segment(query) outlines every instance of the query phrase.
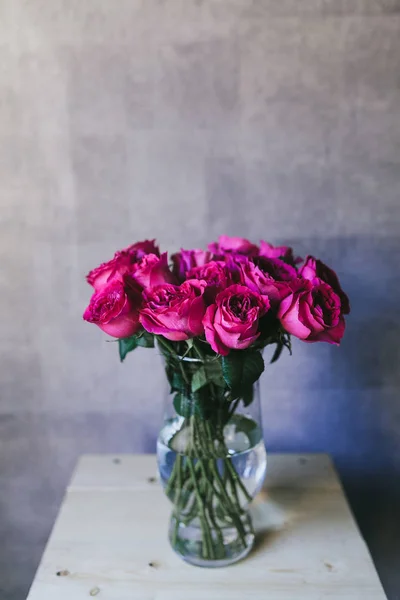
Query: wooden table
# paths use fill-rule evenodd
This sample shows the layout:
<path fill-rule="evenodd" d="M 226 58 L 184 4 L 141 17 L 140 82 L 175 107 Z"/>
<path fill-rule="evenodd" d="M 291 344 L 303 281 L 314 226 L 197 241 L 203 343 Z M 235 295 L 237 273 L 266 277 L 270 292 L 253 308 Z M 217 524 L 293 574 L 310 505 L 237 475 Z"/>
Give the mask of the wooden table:
<path fill-rule="evenodd" d="M 325 455 L 276 455 L 269 455 L 268 472 L 265 490 L 257 498 L 253 505 L 254 522 L 259 535 L 258 545 L 247 559 L 233 566 L 221 569 L 202 569 L 187 565 L 172 552 L 167 539 L 167 527 L 171 506 L 164 496 L 156 477 L 156 463 L 154 455 L 84 456 L 80 460 L 66 495 L 28 598 L 32 600 L 85 600 L 94 596 L 100 600 L 345 600 L 380 600 L 386 598 L 370 557 L 367 547 L 358 530 L 329 457 Z"/>

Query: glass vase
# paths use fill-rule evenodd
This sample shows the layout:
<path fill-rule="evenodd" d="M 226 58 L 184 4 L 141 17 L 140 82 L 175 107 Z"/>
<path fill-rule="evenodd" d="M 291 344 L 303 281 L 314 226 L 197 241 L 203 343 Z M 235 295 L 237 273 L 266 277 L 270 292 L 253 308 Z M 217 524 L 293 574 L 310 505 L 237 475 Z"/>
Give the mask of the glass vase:
<path fill-rule="evenodd" d="M 160 477 L 165 492 L 173 505 L 169 528 L 169 540 L 174 551 L 186 561 L 193 565 L 205 567 L 222 567 L 233 563 L 245 557 L 253 547 L 255 536 L 249 509 L 249 505 L 262 486 L 266 471 L 266 454 L 262 433 L 258 382 L 241 394 L 234 394 L 223 381 L 221 357 L 186 358 L 164 354 L 166 372 L 169 384 L 169 391 L 166 395 L 165 421 L 157 442 L 157 454 Z"/>

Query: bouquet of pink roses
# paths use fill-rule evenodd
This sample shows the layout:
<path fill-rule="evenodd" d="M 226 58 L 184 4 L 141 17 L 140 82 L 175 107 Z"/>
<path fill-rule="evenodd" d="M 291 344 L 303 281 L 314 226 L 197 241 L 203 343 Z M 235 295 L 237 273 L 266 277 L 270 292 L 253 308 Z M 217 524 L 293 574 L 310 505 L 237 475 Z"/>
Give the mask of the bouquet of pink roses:
<path fill-rule="evenodd" d="M 232 453 L 227 444 L 227 426 L 234 422 L 236 427 L 244 427 L 244 419 L 233 421 L 239 406 L 249 407 L 253 401 L 253 385 L 264 370 L 263 347 L 276 344 L 271 363 L 278 359 L 283 348 L 291 349 L 291 335 L 307 342 L 323 341 L 338 345 L 345 331 L 345 315 L 349 313 L 349 302 L 334 271 L 312 256 L 302 259 L 295 257 L 291 248 L 284 246 L 276 247 L 262 240 L 258 246 L 243 238 L 220 236 L 218 242 L 211 243 L 207 249 L 182 250 L 172 255 L 170 264 L 166 253 L 161 254 L 154 240 L 139 242 L 116 253 L 113 259 L 91 271 L 86 278 L 95 290 L 83 317 L 87 321 L 96 324 L 106 333 L 118 339 L 121 360 L 138 346 L 153 347 L 155 340 L 163 354 L 174 407 L 178 415 L 171 444 L 176 450 L 173 468 L 163 480 L 168 495 L 175 505 L 174 520 L 170 536 L 174 548 L 186 557 L 191 554 L 197 557 L 193 562 L 219 560 L 225 564 L 248 548 L 252 530 L 243 508 L 252 495 L 231 460 Z M 184 531 L 197 522 L 201 534 L 196 549 Z M 236 530 L 238 540 L 234 550 L 225 542 L 224 531 Z"/>
<path fill-rule="evenodd" d="M 165 339 L 174 342 L 178 354 L 182 355 L 187 351 L 178 343 L 196 339 L 205 351 L 227 356 L 233 351 L 255 348 L 259 349 L 270 343 L 277 343 L 276 359 L 284 344 L 289 346 L 291 334 L 307 342 L 325 341 L 334 344 L 339 344 L 345 329 L 344 315 L 349 314 L 349 302 L 334 271 L 312 256 L 308 256 L 305 261 L 294 257 L 292 249 L 285 246 L 275 247 L 263 240 L 258 247 L 245 239 L 220 236 L 218 242 L 210 244 L 207 250 L 182 250 L 172 256 L 172 265 L 168 264 L 167 253 L 161 254 L 154 240 L 139 242 L 116 253 L 113 259 L 91 271 L 86 278 L 95 291 L 83 316 L 86 321 L 96 324 L 107 334 L 120 339 L 120 352 L 122 361 L 128 352 L 139 346 L 154 346 L 154 337 L 165 347 Z M 194 347 L 191 341 L 189 351 Z"/>

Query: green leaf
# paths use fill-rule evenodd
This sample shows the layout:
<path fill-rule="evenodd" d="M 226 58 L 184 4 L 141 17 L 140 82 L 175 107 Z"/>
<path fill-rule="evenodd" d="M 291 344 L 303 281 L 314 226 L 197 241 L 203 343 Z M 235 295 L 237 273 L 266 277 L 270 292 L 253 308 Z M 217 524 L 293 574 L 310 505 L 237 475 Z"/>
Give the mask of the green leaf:
<path fill-rule="evenodd" d="M 178 392 L 174 397 L 173 404 L 176 412 L 180 415 L 185 418 L 189 418 L 192 414 L 192 404 L 190 400 L 185 395 Z"/>
<path fill-rule="evenodd" d="M 186 344 L 189 351 L 193 346 L 194 344 L 194 339 L 192 338 L 190 338 L 186 340 Z"/>
<path fill-rule="evenodd" d="M 131 336 L 127 338 L 123 338 L 118 340 L 119 344 L 119 353 L 121 362 L 123 362 L 127 354 L 137 348 L 138 346 L 148 348 L 154 348 L 154 336 L 143 329 L 140 333 Z"/>
<path fill-rule="evenodd" d="M 228 355 L 222 358 L 222 371 L 224 379 L 226 383 L 231 390 L 237 389 L 241 384 L 243 368 L 243 356 L 242 358 L 239 352 L 231 351 Z"/>
<path fill-rule="evenodd" d="M 185 418 L 189 418 L 195 415 L 203 419 L 208 418 L 210 413 L 209 398 L 208 394 L 204 394 L 200 391 L 192 395 L 188 395 L 179 392 L 175 394 L 173 401 L 174 408 L 178 414 Z"/>
<path fill-rule="evenodd" d="M 210 383 L 213 383 L 218 386 L 224 388 L 227 386 L 223 378 L 221 364 L 220 360 L 214 360 L 212 361 L 207 361 L 193 374 L 191 387 L 193 392 L 197 391 Z"/>
<path fill-rule="evenodd" d="M 119 354 L 121 362 L 123 362 L 126 357 L 126 355 L 137 347 L 137 340 L 135 336 L 131 336 L 133 337 L 123 338 L 118 340 L 119 346 Z"/>
<path fill-rule="evenodd" d="M 223 377 L 221 360 L 220 359 L 216 360 L 212 360 L 207 362 L 205 367 L 206 371 L 207 379 L 211 382 L 219 386 L 224 388 L 226 385 Z"/>
<path fill-rule="evenodd" d="M 243 403 L 245 407 L 249 406 L 252 403 L 253 399 L 253 385 L 249 385 L 248 387 L 246 386 L 242 391 L 242 395 Z"/>
<path fill-rule="evenodd" d="M 191 387 L 193 393 L 197 392 L 197 391 L 208 383 L 207 375 L 204 366 L 202 366 L 194 373 L 192 378 Z"/>
<path fill-rule="evenodd" d="M 246 434 L 251 440 L 256 432 L 258 427 L 257 423 L 254 420 L 243 415 L 237 414 L 236 417 L 236 426 L 238 430 Z"/>
<path fill-rule="evenodd" d="M 154 348 L 154 336 L 150 333 L 144 330 L 143 331 L 142 333 L 138 335 L 132 337 L 137 337 L 137 346 L 143 347 L 146 348 Z"/>
<path fill-rule="evenodd" d="M 224 380 L 230 388 L 234 397 L 240 397 L 254 382 L 258 380 L 264 369 L 264 362 L 261 353 L 255 350 L 247 350 L 245 351 L 231 351 L 227 356 L 222 358 L 222 369 Z"/>
<path fill-rule="evenodd" d="M 290 355 L 292 355 L 292 351 L 291 338 L 290 334 L 286 333 L 285 332 L 283 344 L 289 351 Z"/>
<path fill-rule="evenodd" d="M 168 365 L 167 363 L 166 370 L 166 374 L 171 388 L 171 392 L 178 392 L 180 393 L 186 390 L 187 386 L 182 374 L 180 370 L 174 367 L 174 365 Z"/>
<path fill-rule="evenodd" d="M 278 341 L 273 355 L 270 361 L 271 364 L 277 361 L 279 358 L 282 352 L 284 345 L 285 344 L 281 341 Z"/>
<path fill-rule="evenodd" d="M 258 351 L 245 351 L 243 367 L 242 385 L 251 385 L 258 380 L 265 368 L 263 359 L 262 354 Z"/>
<path fill-rule="evenodd" d="M 192 414 L 198 416 L 203 419 L 209 419 L 212 413 L 215 408 L 214 401 L 213 403 L 214 398 L 207 387 L 204 386 L 194 393 L 191 399 L 192 401 L 192 407 L 191 405 Z"/>

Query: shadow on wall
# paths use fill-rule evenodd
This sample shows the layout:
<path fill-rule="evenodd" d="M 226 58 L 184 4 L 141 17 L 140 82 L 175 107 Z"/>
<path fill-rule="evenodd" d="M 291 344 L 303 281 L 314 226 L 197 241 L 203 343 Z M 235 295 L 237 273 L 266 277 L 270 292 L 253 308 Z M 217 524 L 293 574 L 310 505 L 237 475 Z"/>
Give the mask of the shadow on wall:
<path fill-rule="evenodd" d="M 278 439 L 271 430 L 269 449 L 312 452 L 325 451 L 331 454 L 338 469 L 357 520 L 371 551 L 388 592 L 394 593 L 400 589 L 400 575 L 397 568 L 400 560 L 400 447 L 400 405 L 398 393 L 400 385 L 400 317 L 399 311 L 400 283 L 400 239 L 355 237 L 347 239 L 299 241 L 292 244 L 302 252 L 304 247 L 336 269 L 344 288 L 350 297 L 352 312 L 347 321 L 347 330 L 340 349 L 329 347 L 319 352 L 310 346 L 305 351 L 308 356 L 319 353 L 318 382 L 313 378 L 308 388 L 307 382 L 301 382 L 301 388 L 292 392 L 300 398 L 292 400 L 294 406 L 300 402 L 305 406 L 300 444 L 298 435 L 292 438 L 288 418 L 284 429 Z M 297 344 L 293 356 L 290 360 L 296 360 Z M 273 406 L 269 410 L 273 417 Z"/>
<path fill-rule="evenodd" d="M 383 581 L 390 575 L 390 584 L 387 588 L 391 598 L 400 591 L 400 574 L 398 568 L 400 557 L 400 407 L 398 391 L 400 386 L 400 316 L 398 308 L 400 292 L 400 238 L 375 239 L 347 242 L 346 257 L 343 266 L 346 270 L 345 284 L 353 300 L 353 312 L 344 354 L 336 353 L 333 365 L 333 376 L 342 379 L 345 390 L 342 404 L 343 422 L 347 439 L 347 451 L 345 455 L 338 455 L 336 461 L 357 520 L 374 557 Z M 363 390 L 352 402 L 346 403 L 347 396 L 351 398 L 352 389 Z M 336 448 L 331 454 L 336 455 Z"/>

